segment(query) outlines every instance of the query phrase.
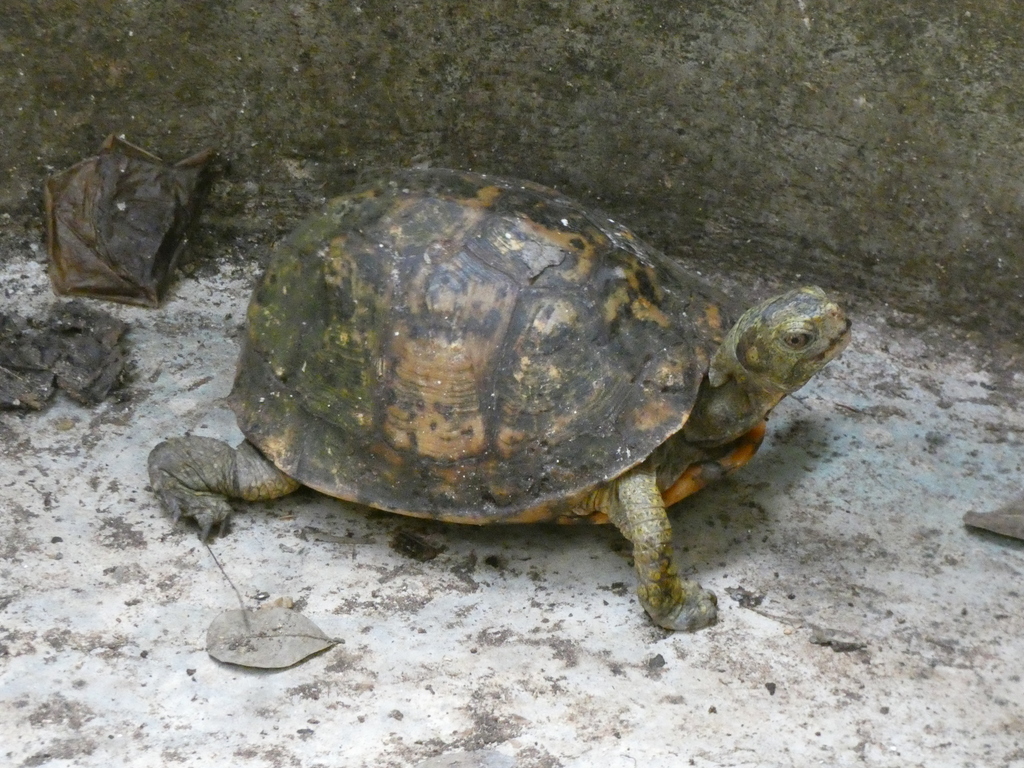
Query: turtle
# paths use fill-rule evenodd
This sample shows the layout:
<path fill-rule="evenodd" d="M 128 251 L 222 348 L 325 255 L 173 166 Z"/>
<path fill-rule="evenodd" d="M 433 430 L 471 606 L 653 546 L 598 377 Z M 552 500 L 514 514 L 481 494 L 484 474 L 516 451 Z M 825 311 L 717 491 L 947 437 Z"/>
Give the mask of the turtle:
<path fill-rule="evenodd" d="M 644 242 L 624 226 L 549 188 L 529 182 L 450 169 L 394 171 L 332 200 L 276 245 L 250 300 L 236 378 L 228 400 L 245 440 L 236 448 L 213 438 L 190 436 L 167 439 L 153 449 L 147 462 L 153 490 L 173 518 L 194 518 L 205 540 L 233 511 L 227 499 L 269 500 L 303 487 L 381 510 L 456 523 L 613 523 L 632 544 L 639 600 L 654 622 L 667 629 L 693 631 L 716 621 L 715 594 L 678 574 L 667 507 L 748 461 L 761 444 L 768 413 L 842 351 L 850 339 L 850 322 L 836 302 L 817 286 L 799 286 L 741 311 L 702 277 Z"/>

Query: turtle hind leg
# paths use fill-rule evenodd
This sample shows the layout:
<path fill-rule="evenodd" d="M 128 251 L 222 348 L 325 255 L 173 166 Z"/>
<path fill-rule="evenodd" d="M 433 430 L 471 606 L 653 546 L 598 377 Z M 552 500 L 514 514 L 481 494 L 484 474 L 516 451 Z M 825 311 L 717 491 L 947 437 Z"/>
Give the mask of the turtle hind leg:
<path fill-rule="evenodd" d="M 236 498 L 252 501 L 273 499 L 291 493 L 300 485 L 279 470 L 248 443 L 244 442 L 236 449 L 219 440 L 195 436 L 169 439 L 157 445 L 149 454 L 148 466 L 151 485 L 162 504 L 172 515 L 175 521 L 182 517 L 194 519 L 199 526 L 202 540 L 208 539 L 215 525 L 221 531 L 233 511 L 226 498 Z"/>
<path fill-rule="evenodd" d="M 665 510 L 664 502 L 656 482 L 656 473 L 641 466 L 619 478 L 605 505 L 609 518 L 633 544 L 633 557 L 639 581 L 638 594 L 641 603 L 652 619 L 661 626 L 673 630 L 694 631 L 713 624 L 717 617 L 717 600 L 713 593 L 702 588 L 697 582 L 684 580 L 679 577 L 674 562 L 671 529 Z"/>

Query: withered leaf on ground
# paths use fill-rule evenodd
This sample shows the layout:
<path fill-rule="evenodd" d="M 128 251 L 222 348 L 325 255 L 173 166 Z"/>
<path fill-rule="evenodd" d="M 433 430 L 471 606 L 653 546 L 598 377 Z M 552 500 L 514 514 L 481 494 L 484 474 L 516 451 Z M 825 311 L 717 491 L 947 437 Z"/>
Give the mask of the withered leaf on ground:
<path fill-rule="evenodd" d="M 76 300 L 55 306 L 47 318 L 40 320 L 28 319 L 15 314 L 0 313 L 0 409 L 27 408 L 37 410 L 42 408 L 53 394 L 55 385 L 80 402 L 91 406 L 101 402 L 116 385 L 124 368 L 127 356 L 122 339 L 129 326 L 105 312 L 89 308 Z"/>
<path fill-rule="evenodd" d="M 26 318 L 13 314 L 0 314 L 0 409 L 24 408 L 38 410 L 42 408 L 53 394 L 55 375 L 44 359 L 43 351 L 34 342 L 39 333 L 31 329 Z"/>
<path fill-rule="evenodd" d="M 970 512 L 966 513 L 963 518 L 965 524 L 972 527 L 982 529 L 1015 539 L 1024 540 L 1024 498 L 1020 498 L 1007 504 L 998 510 L 986 513 Z"/>
<path fill-rule="evenodd" d="M 256 611 L 228 610 L 216 617 L 208 629 L 206 649 L 212 657 L 222 662 L 255 668 L 272 669 L 289 667 L 316 653 L 335 645 L 337 641 L 331 639 L 311 621 L 293 610 L 281 607 L 272 607 Z"/>
<path fill-rule="evenodd" d="M 174 267 L 209 184 L 208 168 L 215 153 L 209 149 L 172 165 L 112 134 L 106 139 L 97 157 L 89 158 L 49 178 L 44 186 L 51 282 L 56 293 L 78 295 L 156 307 L 166 291 Z"/>

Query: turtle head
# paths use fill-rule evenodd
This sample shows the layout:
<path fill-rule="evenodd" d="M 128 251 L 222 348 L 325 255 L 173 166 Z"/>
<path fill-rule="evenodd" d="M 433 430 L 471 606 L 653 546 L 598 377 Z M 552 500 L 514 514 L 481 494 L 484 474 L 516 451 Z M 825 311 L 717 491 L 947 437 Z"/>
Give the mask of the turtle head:
<path fill-rule="evenodd" d="M 729 332 L 711 362 L 708 375 L 711 386 L 717 387 L 734 378 L 744 389 L 782 396 L 796 391 L 846 347 L 850 338 L 850 322 L 840 308 L 818 287 L 810 286 L 793 290 L 767 300 L 749 309 Z"/>

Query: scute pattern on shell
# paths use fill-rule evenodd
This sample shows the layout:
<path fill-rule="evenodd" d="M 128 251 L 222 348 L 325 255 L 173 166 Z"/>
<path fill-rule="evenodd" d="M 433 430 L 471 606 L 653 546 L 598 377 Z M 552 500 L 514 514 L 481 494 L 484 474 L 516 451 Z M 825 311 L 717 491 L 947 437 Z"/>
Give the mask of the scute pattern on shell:
<path fill-rule="evenodd" d="M 542 186 L 467 173 L 429 170 L 403 172 L 331 202 L 323 213 L 308 220 L 278 246 L 249 306 L 247 334 L 230 402 L 248 439 L 289 476 L 322 492 L 391 511 L 458 522 L 522 522 L 587 515 L 579 505 L 591 490 L 639 463 L 683 425 L 722 329 L 718 296 L 696 278 L 613 222 Z"/>

